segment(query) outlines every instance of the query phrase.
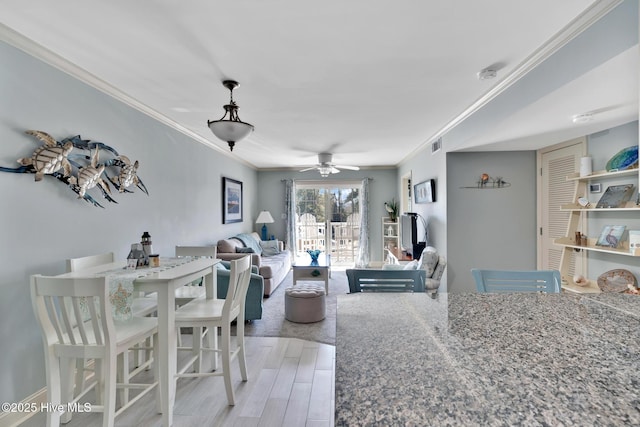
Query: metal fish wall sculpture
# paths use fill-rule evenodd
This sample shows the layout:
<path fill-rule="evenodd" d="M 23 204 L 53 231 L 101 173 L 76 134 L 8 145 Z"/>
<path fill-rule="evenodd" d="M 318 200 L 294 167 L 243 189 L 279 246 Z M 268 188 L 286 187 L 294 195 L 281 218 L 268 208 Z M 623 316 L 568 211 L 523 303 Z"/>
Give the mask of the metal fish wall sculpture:
<path fill-rule="evenodd" d="M 91 196 L 87 191 L 93 188 L 98 188 L 106 200 L 113 203 L 118 202 L 111 197 L 110 182 L 121 193 L 133 193 L 128 188 L 134 185 L 149 196 L 147 188 L 137 174 L 139 164 L 137 160 L 132 164 L 128 157 L 121 155 L 113 148 L 103 143 L 89 140 L 83 140 L 79 135 L 67 138 L 59 142 L 46 132 L 35 130 L 27 130 L 26 134 L 33 136 L 44 144 L 36 149 L 31 156 L 18 159 L 20 166 L 16 168 L 0 167 L 0 172 L 21 173 L 35 173 L 35 181 L 41 181 L 45 175 L 49 175 L 64 183 L 81 198 L 97 207 L 105 208 Z M 99 163 L 99 156 L 105 154 L 110 155 L 109 159 Z"/>

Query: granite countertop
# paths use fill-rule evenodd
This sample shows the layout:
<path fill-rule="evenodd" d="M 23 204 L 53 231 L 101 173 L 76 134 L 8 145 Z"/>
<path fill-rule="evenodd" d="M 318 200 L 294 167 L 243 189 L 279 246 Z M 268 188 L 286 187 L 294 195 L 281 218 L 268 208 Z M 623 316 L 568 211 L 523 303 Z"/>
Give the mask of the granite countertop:
<path fill-rule="evenodd" d="M 640 297 L 635 295 L 607 294 L 585 296 L 566 294 L 438 294 L 436 299 L 417 293 L 361 293 L 338 296 L 336 352 L 336 426 L 541 425 L 640 425 Z"/>

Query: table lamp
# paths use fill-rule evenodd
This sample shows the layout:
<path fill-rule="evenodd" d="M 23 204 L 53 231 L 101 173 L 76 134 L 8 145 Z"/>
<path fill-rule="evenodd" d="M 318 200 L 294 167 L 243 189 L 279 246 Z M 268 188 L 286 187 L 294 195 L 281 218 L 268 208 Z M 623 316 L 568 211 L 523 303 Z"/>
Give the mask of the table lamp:
<path fill-rule="evenodd" d="M 262 223 L 263 225 L 261 231 L 261 239 L 264 241 L 268 240 L 267 239 L 267 228 L 266 224 L 269 223 L 274 223 L 274 220 L 269 211 L 261 211 L 258 216 L 256 223 Z"/>

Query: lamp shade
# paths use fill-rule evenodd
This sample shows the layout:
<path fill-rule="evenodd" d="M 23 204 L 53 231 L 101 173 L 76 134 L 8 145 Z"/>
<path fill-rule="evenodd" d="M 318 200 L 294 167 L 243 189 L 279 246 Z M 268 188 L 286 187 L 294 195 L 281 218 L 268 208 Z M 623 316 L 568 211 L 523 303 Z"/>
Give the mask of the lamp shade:
<path fill-rule="evenodd" d="M 257 220 L 256 218 L 256 223 L 274 223 L 274 220 L 269 211 L 261 211 L 259 214 Z"/>
<path fill-rule="evenodd" d="M 253 129 L 253 126 L 245 122 L 228 120 L 219 120 L 217 121 L 210 121 L 208 125 L 213 134 L 220 139 L 227 142 L 237 142 L 243 139 L 249 135 Z"/>

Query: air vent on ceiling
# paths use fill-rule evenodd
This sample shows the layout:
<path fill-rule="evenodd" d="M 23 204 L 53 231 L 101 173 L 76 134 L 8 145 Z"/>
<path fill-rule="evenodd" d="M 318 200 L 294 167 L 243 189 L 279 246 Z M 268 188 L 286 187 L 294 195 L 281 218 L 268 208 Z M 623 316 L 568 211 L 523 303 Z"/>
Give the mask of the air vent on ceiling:
<path fill-rule="evenodd" d="M 431 146 L 432 150 L 432 154 L 436 153 L 437 152 L 441 149 L 442 142 L 441 138 L 436 139 L 438 140 L 432 142 Z"/>

